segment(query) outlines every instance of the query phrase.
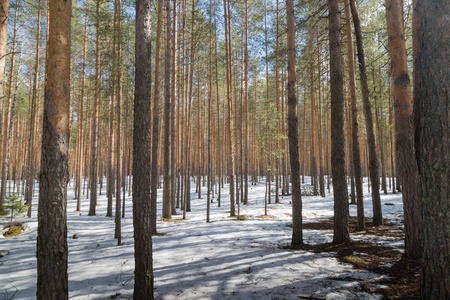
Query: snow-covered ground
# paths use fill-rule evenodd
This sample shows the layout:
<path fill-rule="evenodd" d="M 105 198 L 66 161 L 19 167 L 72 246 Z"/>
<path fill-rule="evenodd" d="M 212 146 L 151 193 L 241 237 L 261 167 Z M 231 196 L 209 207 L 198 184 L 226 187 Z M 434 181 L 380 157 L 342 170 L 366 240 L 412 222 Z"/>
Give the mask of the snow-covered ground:
<path fill-rule="evenodd" d="M 352 265 L 339 262 L 332 253 L 317 253 L 281 249 L 290 243 L 292 228 L 288 227 L 291 222 L 291 197 L 280 197 L 281 204 L 270 204 L 268 213 L 276 218 L 260 218 L 264 213 L 264 195 L 265 189 L 263 184 L 249 186 L 249 206 L 241 205 L 241 214 L 246 216 L 244 221 L 237 221 L 229 216 L 228 185 L 222 191 L 222 207 L 218 208 L 216 198 L 211 206 L 211 222 L 206 224 L 206 187 L 202 189 L 202 199 L 198 199 L 192 183 L 192 212 L 187 213 L 188 220 L 177 222 L 157 222 L 158 231 L 165 235 L 153 237 L 155 292 L 156 299 L 298 299 L 302 297 L 310 297 L 320 299 L 378 299 L 382 296 L 369 294 L 363 291 L 360 280 L 375 283 L 380 275 L 355 269 Z M 118 247 L 114 235 L 114 218 L 106 217 L 106 195 L 99 196 L 96 217 L 87 217 L 89 201 L 82 196 L 82 211 L 77 213 L 72 184 L 68 190 L 69 299 L 132 299 L 134 280 L 134 253 L 131 196 L 126 198 L 126 216 L 122 221 L 122 245 Z M 36 197 L 34 201 L 32 218 L 16 218 L 26 224 L 27 229 L 20 235 L 8 238 L 0 237 L 0 252 L 5 256 L 0 259 L 0 299 L 9 299 L 15 292 L 14 299 L 34 299 L 36 291 L 36 242 L 37 232 Z M 304 222 L 316 222 L 333 216 L 333 199 L 331 193 L 325 197 L 302 197 Z M 381 194 L 384 217 L 400 224 L 403 215 L 401 194 L 389 195 Z M 314 244 L 332 241 L 332 231 L 304 230 L 304 243 Z M 371 194 L 365 194 L 365 213 L 368 218 L 372 216 Z M 402 246 L 403 242 L 376 237 L 378 242 L 395 247 Z M 369 240 L 375 237 L 351 235 L 353 239 Z M 161 196 L 158 200 L 158 221 L 161 214 Z M 350 206 L 350 215 L 356 216 L 356 206 Z M 1 222 L 2 228 L 9 222 L 2 216 Z M 181 219 L 182 215 L 175 215 L 175 219 Z M 79 239 L 71 238 L 76 233 Z"/>

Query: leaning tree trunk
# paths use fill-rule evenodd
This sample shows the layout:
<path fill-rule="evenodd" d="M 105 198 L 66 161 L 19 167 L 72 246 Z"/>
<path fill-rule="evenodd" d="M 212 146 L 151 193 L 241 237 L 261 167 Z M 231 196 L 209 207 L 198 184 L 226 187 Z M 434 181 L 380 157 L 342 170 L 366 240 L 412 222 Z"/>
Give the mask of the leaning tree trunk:
<path fill-rule="evenodd" d="M 67 185 L 69 178 L 68 162 L 70 99 L 70 48 L 72 1 L 62 1 L 50 0 L 48 4 L 49 14 L 49 30 L 47 48 L 45 97 L 44 108 L 41 169 L 39 192 L 38 228 L 37 249 L 37 299 L 41 300 L 62 299 L 68 299 L 68 254 L 66 217 Z"/>
<path fill-rule="evenodd" d="M 414 1 L 413 39 L 414 49 L 414 100 L 418 102 L 417 113 L 420 118 L 418 127 L 421 140 L 420 162 L 420 194 L 422 207 L 423 225 L 423 255 L 421 271 L 421 299 L 450 299 L 450 184 L 450 135 L 449 125 L 450 103 L 449 99 L 450 83 L 449 45 L 450 41 L 449 33 L 450 29 L 448 1 L 441 0 L 433 1 Z"/>
<path fill-rule="evenodd" d="M 334 196 L 334 234 L 333 243 L 345 243 L 350 241 L 348 222 L 348 199 L 346 177 L 344 119 L 343 73 L 342 68 L 342 60 L 340 26 L 340 17 L 339 0 L 328 0 L 329 12 L 330 76 L 331 110 L 331 160 Z"/>
<path fill-rule="evenodd" d="M 373 218 L 373 225 L 378 226 L 383 224 L 379 187 L 380 183 L 379 172 L 379 165 L 377 157 L 374 131 L 373 126 L 373 120 L 370 101 L 366 70 L 365 59 L 360 22 L 355 0 L 350 0 L 350 4 L 355 31 L 357 47 L 357 54 L 359 65 L 360 75 L 360 79 L 362 94 L 365 119 L 367 136 L 367 140 L 369 151 L 369 168 L 370 178 L 372 185 Z"/>
<path fill-rule="evenodd" d="M 347 49 L 348 69 L 350 85 L 351 109 L 351 115 L 352 125 L 351 129 L 352 137 L 352 154 L 353 172 L 355 179 L 355 183 L 357 202 L 357 230 L 364 230 L 365 228 L 364 206 L 363 197 L 363 188 L 362 173 L 360 153 L 359 137 L 358 114 L 356 86 L 355 77 L 355 73 L 353 43 L 350 17 L 349 0 L 344 0 L 347 37 Z"/>

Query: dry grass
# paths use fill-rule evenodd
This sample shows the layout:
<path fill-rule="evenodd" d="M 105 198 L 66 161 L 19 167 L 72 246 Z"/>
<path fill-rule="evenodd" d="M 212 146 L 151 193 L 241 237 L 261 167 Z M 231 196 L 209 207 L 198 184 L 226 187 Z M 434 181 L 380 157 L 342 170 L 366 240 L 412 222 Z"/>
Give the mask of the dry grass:
<path fill-rule="evenodd" d="M 267 219 L 275 219 L 276 217 L 277 216 L 269 215 L 261 215 L 260 218 Z"/>
<path fill-rule="evenodd" d="M 22 226 L 14 224 L 3 234 L 5 238 L 6 237 L 11 237 L 19 235 L 23 230 Z M 9 227 L 8 225 L 7 229 Z"/>
<path fill-rule="evenodd" d="M 190 220 L 188 219 L 170 219 L 162 218 L 158 221 L 165 222 L 181 222 L 187 220 Z"/>

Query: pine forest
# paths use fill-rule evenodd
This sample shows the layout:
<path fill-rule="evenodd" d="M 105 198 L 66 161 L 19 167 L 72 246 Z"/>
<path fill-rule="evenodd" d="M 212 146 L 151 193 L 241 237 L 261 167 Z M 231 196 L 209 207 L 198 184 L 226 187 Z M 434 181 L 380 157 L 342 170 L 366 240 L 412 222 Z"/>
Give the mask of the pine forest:
<path fill-rule="evenodd" d="M 445 0 L 113 0 L 0 0 L 0 299 L 62 300 L 67 299 L 336 299 L 450 299 L 450 3 Z"/>

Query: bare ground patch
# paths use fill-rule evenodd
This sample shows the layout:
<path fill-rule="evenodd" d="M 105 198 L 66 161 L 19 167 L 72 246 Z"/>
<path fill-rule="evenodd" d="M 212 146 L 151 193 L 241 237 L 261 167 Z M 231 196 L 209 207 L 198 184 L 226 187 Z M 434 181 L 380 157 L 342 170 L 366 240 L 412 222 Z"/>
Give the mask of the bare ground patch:
<path fill-rule="evenodd" d="M 315 253 L 328 252 L 333 252 L 337 253 L 336 258 L 342 262 L 351 264 L 358 268 L 382 275 L 386 275 L 392 278 L 379 283 L 389 287 L 385 289 L 374 290 L 367 285 L 367 292 L 382 294 L 385 299 L 419 299 L 420 275 L 419 277 L 420 262 L 406 259 L 402 257 L 402 253 L 391 247 L 384 246 L 373 242 L 356 241 L 346 244 L 336 244 L 330 243 L 314 245 L 309 245 L 305 244 L 293 248 L 297 250 L 307 250 Z M 356 232 L 356 217 L 350 217 L 349 224 L 352 234 L 374 235 L 394 238 L 400 240 L 404 238 L 403 228 L 393 226 L 386 222 L 384 226 L 373 227 L 371 219 L 366 218 L 367 231 Z M 320 222 L 303 224 L 303 229 L 322 230 L 333 230 L 333 219 L 326 219 Z M 292 249 L 292 247 L 285 247 Z M 363 288 L 366 286 L 362 284 Z"/>

